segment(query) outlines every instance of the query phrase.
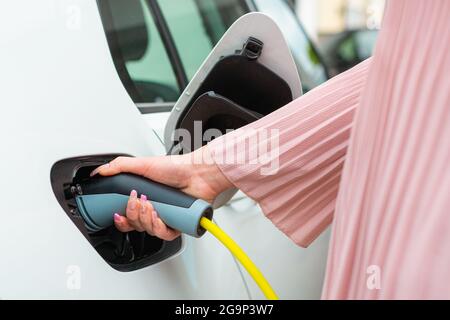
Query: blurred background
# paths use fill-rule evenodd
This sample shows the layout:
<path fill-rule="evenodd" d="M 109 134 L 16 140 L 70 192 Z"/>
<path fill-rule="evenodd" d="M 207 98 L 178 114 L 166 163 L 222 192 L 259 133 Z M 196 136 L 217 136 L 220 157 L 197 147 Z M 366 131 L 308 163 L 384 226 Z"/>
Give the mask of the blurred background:
<path fill-rule="evenodd" d="M 105 27 L 109 39 L 116 39 L 110 43 L 117 70 L 130 95 L 136 103 L 173 106 L 202 63 L 229 27 L 242 15 L 252 12 L 262 12 L 272 17 L 283 33 L 290 48 L 301 78 L 304 93 L 311 90 L 336 75 L 352 67 L 371 56 L 374 49 L 385 6 L 385 0 L 182 0 L 99 0 L 103 16 L 111 17 Z M 161 32 L 162 25 L 167 26 L 168 32 Z M 168 43 L 173 47 L 168 52 Z M 154 15 L 157 10 L 160 14 Z"/>
<path fill-rule="evenodd" d="M 315 42 L 325 61 L 331 77 L 347 69 L 368 58 L 373 51 L 378 31 L 380 27 L 384 10 L 385 0 L 292 0 L 290 3 L 310 37 Z"/>

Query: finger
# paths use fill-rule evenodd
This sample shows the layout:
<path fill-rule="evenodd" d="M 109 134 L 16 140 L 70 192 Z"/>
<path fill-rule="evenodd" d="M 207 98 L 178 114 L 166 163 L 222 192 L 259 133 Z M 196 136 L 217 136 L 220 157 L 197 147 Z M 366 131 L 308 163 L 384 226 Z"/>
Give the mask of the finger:
<path fill-rule="evenodd" d="M 154 236 L 153 225 L 152 215 L 152 211 L 154 211 L 154 209 L 150 201 L 147 201 L 144 205 L 144 210 L 141 210 L 140 221 L 141 224 L 145 231 L 151 235 Z"/>
<path fill-rule="evenodd" d="M 115 214 L 114 215 L 114 219 L 115 225 L 118 230 L 122 232 L 129 232 L 134 230 L 134 228 L 129 224 L 127 219 L 126 218 L 121 216 L 117 213 Z"/>
<path fill-rule="evenodd" d="M 139 200 L 137 196 L 137 191 L 133 190 L 132 190 L 129 197 L 127 205 L 126 214 L 127 218 L 128 218 L 133 221 L 137 219 L 135 218 L 138 217 L 139 213 Z"/>
<path fill-rule="evenodd" d="M 144 204 L 147 199 L 145 195 L 141 195 L 140 199 L 137 198 L 137 193 L 132 192 L 130 196 L 129 203 L 127 207 L 127 211 L 126 215 L 129 222 L 137 231 L 142 232 L 144 231 L 144 229 L 140 222 L 140 214 L 143 209 Z"/>
<path fill-rule="evenodd" d="M 181 235 L 179 231 L 169 228 L 158 216 L 156 212 L 157 211 L 152 211 L 153 230 L 155 235 L 159 238 L 167 241 L 171 241 L 175 239 Z"/>
<path fill-rule="evenodd" d="M 97 174 L 104 176 L 109 176 L 118 174 L 122 172 L 133 173 L 139 175 L 144 175 L 146 171 L 147 167 L 146 162 L 144 158 L 124 157 L 119 157 L 108 163 L 101 166 L 92 171 L 90 175 L 93 176 Z"/>

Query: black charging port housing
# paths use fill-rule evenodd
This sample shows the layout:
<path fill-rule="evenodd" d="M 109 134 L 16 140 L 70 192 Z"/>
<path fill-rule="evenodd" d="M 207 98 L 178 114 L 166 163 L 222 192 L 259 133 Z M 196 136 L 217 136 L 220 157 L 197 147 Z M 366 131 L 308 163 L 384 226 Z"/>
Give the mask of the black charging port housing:
<path fill-rule="evenodd" d="M 90 173 L 98 166 L 109 162 L 119 156 L 128 156 L 123 154 L 110 154 L 108 155 L 97 155 L 72 158 L 61 160 L 54 164 L 51 170 L 51 182 L 53 191 L 59 203 L 68 217 L 99 254 L 110 266 L 119 271 L 125 272 L 137 270 L 160 262 L 172 256 L 181 250 L 182 246 L 182 238 L 180 237 L 172 241 L 164 241 L 158 238 L 151 236 L 144 232 L 141 233 L 136 231 L 125 233 L 119 231 L 113 226 L 97 232 L 89 232 L 84 223 L 84 221 L 79 213 L 75 200 L 75 196 L 79 190 L 77 190 L 77 185 L 84 180 L 90 178 Z"/>
<path fill-rule="evenodd" d="M 202 135 L 210 128 L 225 135 L 229 130 L 235 130 L 253 122 L 265 116 L 290 103 L 293 99 L 293 94 L 291 88 L 287 82 L 277 74 L 258 61 L 264 49 L 264 43 L 256 38 L 250 36 L 240 49 L 236 50 L 233 54 L 221 57 L 208 72 L 205 78 L 192 93 L 191 97 L 184 107 L 175 125 L 176 129 L 183 129 L 188 131 L 191 137 L 195 137 L 195 123 L 202 123 Z M 176 141 L 166 140 L 166 146 L 171 146 L 170 153 L 186 153 L 205 145 L 208 141 L 202 141 L 202 145 L 196 145 L 194 139 L 187 141 L 180 139 Z"/>

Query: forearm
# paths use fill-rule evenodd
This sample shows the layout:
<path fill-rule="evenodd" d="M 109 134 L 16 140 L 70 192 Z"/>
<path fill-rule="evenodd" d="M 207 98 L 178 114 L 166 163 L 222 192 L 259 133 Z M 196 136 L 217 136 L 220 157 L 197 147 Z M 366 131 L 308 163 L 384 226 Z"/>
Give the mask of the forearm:
<path fill-rule="evenodd" d="M 354 116 L 365 83 L 370 61 L 366 61 L 349 71 L 333 79 L 284 107 L 258 121 L 213 141 L 207 146 L 216 164 L 226 178 L 260 204 L 265 214 L 284 232 L 300 245 L 306 246 L 331 222 L 336 195 L 345 158 Z"/>

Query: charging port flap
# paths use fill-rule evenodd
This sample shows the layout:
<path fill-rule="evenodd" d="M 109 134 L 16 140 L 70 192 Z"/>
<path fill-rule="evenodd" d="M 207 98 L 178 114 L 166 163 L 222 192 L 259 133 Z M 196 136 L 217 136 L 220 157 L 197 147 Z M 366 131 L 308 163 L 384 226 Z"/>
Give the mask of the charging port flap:
<path fill-rule="evenodd" d="M 68 217 L 104 260 L 116 270 L 125 272 L 140 269 L 160 262 L 172 256 L 182 249 L 182 237 L 170 242 L 151 236 L 144 232 L 140 233 L 135 231 L 127 233 L 122 233 L 113 226 L 104 229 L 88 227 L 85 221 L 87 216 L 89 220 L 88 210 L 96 206 L 96 210 L 102 210 L 96 205 L 100 202 L 91 199 L 96 195 L 83 195 L 82 184 L 90 178 L 89 174 L 97 167 L 110 161 L 119 156 L 128 156 L 121 154 L 112 154 L 108 155 L 98 155 L 72 158 L 61 160 L 54 164 L 51 170 L 51 182 L 54 193 L 59 203 Z M 116 207 L 121 207 L 125 210 L 128 197 L 121 195 L 102 195 L 102 197 L 111 196 L 109 203 L 119 202 Z M 89 226 L 101 225 L 102 221 L 90 221 Z"/>

